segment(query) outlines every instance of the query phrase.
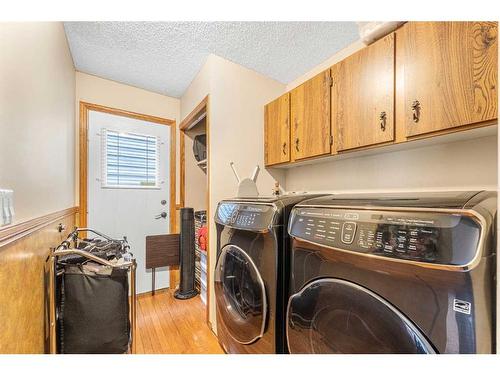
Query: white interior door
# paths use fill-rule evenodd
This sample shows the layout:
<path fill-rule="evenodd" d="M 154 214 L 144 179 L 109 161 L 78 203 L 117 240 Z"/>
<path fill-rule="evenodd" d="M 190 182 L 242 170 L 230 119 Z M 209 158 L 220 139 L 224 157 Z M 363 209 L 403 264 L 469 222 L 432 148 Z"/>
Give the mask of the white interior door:
<path fill-rule="evenodd" d="M 131 251 L 137 259 L 137 293 L 151 291 L 151 270 L 145 270 L 145 236 L 169 233 L 170 214 L 169 210 L 170 146 L 170 126 L 94 111 L 90 111 L 88 118 L 89 123 L 88 166 L 88 226 L 116 238 L 126 236 L 131 246 Z M 156 269 L 156 288 L 164 288 L 169 286 L 168 268 Z"/>

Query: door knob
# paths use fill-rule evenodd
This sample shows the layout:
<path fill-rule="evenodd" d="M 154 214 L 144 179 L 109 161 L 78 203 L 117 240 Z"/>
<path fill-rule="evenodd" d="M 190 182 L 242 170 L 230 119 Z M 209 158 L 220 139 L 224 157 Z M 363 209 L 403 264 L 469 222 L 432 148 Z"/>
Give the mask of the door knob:
<path fill-rule="evenodd" d="M 286 148 L 287 144 L 285 141 L 282 146 L 282 151 L 285 156 L 286 154 Z"/>
<path fill-rule="evenodd" d="M 165 218 L 164 219 L 167 217 L 167 213 L 166 212 L 162 212 L 161 214 L 155 216 L 155 219 Z"/>

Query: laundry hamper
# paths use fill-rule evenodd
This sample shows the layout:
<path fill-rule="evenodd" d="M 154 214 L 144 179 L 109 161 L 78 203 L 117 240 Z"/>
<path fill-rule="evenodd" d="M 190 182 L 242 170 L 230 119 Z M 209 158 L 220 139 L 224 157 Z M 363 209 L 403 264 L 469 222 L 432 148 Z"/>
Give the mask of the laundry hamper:
<path fill-rule="evenodd" d="M 60 302 L 58 309 L 58 321 L 59 353 L 68 354 L 87 353 L 118 354 L 127 352 L 130 338 L 129 306 L 128 299 L 128 271 L 124 269 L 113 269 L 110 275 L 101 275 L 87 271 L 81 266 L 69 265 L 64 267 L 64 270 L 59 278 Z"/>
<path fill-rule="evenodd" d="M 51 255 L 51 275 L 50 279 L 51 289 L 50 307 L 51 335 L 51 353 L 70 354 L 120 354 L 134 351 L 133 342 L 135 330 L 135 275 L 136 263 L 128 249 L 126 240 L 113 240 L 108 237 L 104 240 L 89 239 L 79 240 L 78 233 L 82 230 L 76 229 Z"/>

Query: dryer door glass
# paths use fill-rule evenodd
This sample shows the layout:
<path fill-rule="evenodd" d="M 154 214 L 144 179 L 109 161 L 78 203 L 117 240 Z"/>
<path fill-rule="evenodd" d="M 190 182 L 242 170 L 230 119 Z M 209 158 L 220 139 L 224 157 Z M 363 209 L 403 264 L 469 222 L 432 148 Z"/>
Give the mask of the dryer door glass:
<path fill-rule="evenodd" d="M 433 348 L 416 327 L 404 316 L 384 299 L 365 288 L 353 283 L 338 279 L 321 279 L 308 284 L 299 292 L 291 296 L 288 304 L 287 319 L 287 337 L 290 353 L 343 353 L 347 354 L 364 353 L 434 353 Z"/>
<path fill-rule="evenodd" d="M 265 327 L 267 309 L 265 288 L 261 275 L 252 260 L 245 251 L 235 245 L 227 245 L 222 250 L 216 265 L 215 280 L 215 291 L 217 311 L 222 320 L 225 327 L 234 340 L 242 344 L 249 344 L 255 341 L 263 335 Z"/>

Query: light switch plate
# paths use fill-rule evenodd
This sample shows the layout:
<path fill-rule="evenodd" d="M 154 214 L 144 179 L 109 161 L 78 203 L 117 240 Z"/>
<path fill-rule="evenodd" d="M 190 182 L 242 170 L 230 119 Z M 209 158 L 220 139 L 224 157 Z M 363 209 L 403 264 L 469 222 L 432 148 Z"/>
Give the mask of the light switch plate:
<path fill-rule="evenodd" d="M 0 190 L 0 226 L 6 225 L 6 221 L 4 213 L 4 190 Z"/>
<path fill-rule="evenodd" d="M 14 205 L 13 190 L 5 189 L 0 189 L 0 206 L 1 210 L 0 215 L 1 216 L 0 221 L 0 225 L 8 225 L 12 223 L 14 219 Z"/>

